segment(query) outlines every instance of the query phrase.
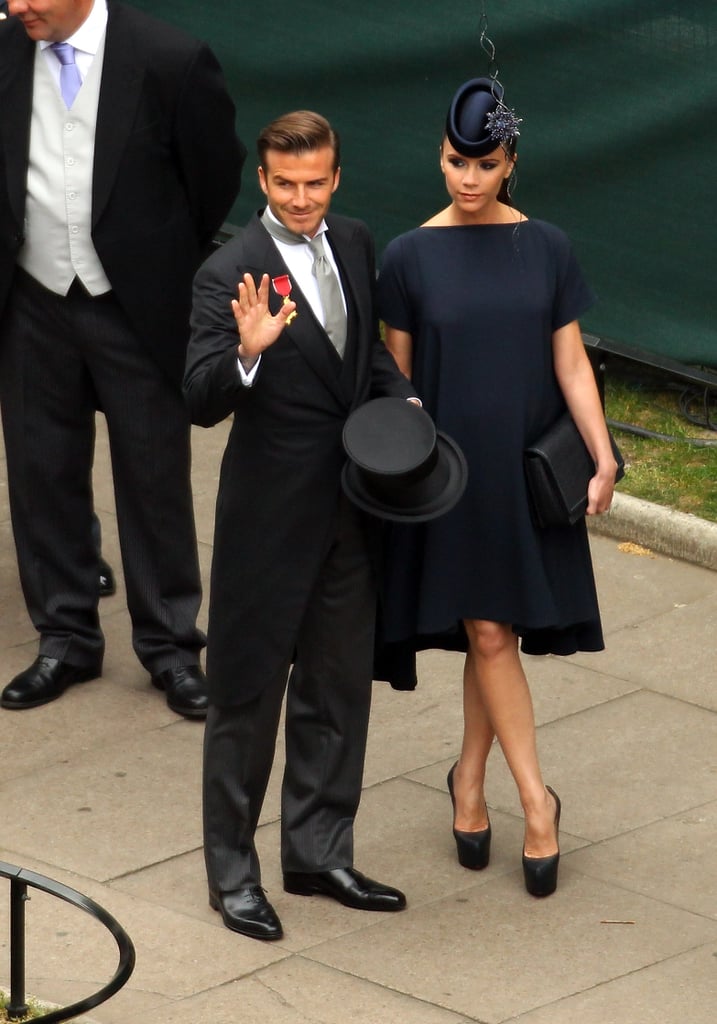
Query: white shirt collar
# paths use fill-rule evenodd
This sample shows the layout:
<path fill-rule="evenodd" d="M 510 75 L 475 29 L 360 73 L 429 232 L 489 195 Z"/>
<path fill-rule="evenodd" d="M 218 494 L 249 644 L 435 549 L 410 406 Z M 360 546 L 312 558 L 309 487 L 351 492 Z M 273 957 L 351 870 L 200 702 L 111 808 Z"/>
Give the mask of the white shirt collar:
<path fill-rule="evenodd" d="M 106 28 L 108 17 L 107 0 L 95 0 L 89 15 L 82 24 L 66 41 L 76 49 L 94 56 L 99 49 Z M 50 41 L 43 40 L 39 43 L 42 50 L 51 45 Z"/>

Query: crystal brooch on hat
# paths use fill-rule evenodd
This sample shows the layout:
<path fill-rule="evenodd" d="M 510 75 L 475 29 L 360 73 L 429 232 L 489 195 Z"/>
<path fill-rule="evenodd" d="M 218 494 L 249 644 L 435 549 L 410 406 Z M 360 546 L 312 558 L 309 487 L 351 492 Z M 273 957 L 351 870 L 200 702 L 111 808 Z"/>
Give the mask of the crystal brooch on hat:
<path fill-rule="evenodd" d="M 497 142 L 505 143 L 520 135 L 519 126 L 524 120 L 516 116 L 515 111 L 500 104 L 495 111 L 486 114 L 486 121 L 489 137 Z"/>

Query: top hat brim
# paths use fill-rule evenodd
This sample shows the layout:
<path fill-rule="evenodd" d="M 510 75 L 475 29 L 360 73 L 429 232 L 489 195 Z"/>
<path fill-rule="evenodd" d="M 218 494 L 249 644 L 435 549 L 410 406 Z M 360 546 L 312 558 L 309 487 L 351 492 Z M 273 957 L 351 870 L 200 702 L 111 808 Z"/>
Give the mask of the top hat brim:
<path fill-rule="evenodd" d="M 462 451 L 454 440 L 438 430 L 436 436 L 437 462 L 429 477 L 407 485 L 388 501 L 370 489 L 370 483 L 356 464 L 349 459 L 344 466 L 342 473 L 342 485 L 345 493 L 353 503 L 363 510 L 377 517 L 391 521 L 417 523 L 433 520 L 443 515 L 452 509 L 463 495 L 467 481 L 467 465 Z"/>

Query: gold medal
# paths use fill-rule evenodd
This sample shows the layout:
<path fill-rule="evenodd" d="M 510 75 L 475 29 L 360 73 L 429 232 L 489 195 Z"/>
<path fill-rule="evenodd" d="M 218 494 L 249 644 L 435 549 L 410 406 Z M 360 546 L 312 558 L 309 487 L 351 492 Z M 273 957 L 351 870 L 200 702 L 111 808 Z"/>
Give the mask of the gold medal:
<path fill-rule="evenodd" d="M 282 298 L 284 305 L 289 304 L 292 286 L 288 275 L 282 275 L 272 279 L 272 284 L 275 291 Z M 288 327 L 298 314 L 296 310 L 293 310 L 285 320 Z"/>

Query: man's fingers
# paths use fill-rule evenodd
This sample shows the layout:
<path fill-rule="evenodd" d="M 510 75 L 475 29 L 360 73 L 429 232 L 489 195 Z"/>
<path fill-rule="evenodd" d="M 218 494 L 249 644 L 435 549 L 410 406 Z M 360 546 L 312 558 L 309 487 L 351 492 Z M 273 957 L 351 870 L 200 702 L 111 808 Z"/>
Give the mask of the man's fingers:
<path fill-rule="evenodd" d="M 281 306 L 276 315 L 276 318 L 283 320 L 285 325 L 296 309 L 296 303 L 293 301 L 288 301 Z"/>
<path fill-rule="evenodd" d="M 268 274 L 263 274 L 261 280 L 257 296 L 259 303 L 268 306 L 269 286 L 269 278 Z"/>
<path fill-rule="evenodd" d="M 246 312 L 251 308 L 257 304 L 257 290 L 253 279 L 250 274 L 244 274 L 243 279 L 237 286 L 238 301 L 239 301 L 242 311 Z"/>
<path fill-rule="evenodd" d="M 238 300 L 245 311 L 256 306 L 265 307 L 268 309 L 269 293 L 269 278 L 268 274 L 264 274 L 261 279 L 258 290 L 251 274 L 245 273 L 242 281 L 237 285 Z"/>
<path fill-rule="evenodd" d="M 253 277 L 248 273 L 244 273 L 242 281 L 238 287 L 240 302 L 243 296 L 250 303 L 255 303 L 257 298 L 257 292 Z"/>

